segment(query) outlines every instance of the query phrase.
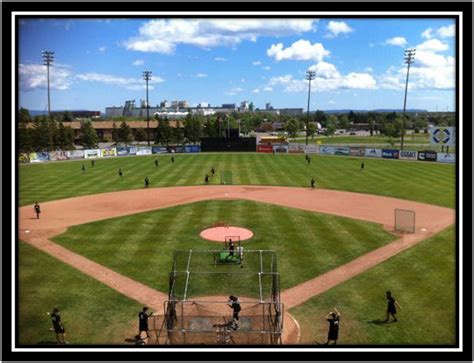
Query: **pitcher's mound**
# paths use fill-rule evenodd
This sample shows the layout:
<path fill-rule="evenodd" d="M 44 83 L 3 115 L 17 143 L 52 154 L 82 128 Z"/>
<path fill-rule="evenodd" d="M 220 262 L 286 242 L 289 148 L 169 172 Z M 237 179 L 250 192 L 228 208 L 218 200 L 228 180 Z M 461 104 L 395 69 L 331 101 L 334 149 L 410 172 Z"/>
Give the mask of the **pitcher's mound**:
<path fill-rule="evenodd" d="M 207 240 L 220 242 L 224 243 L 226 236 L 240 236 L 241 241 L 249 239 L 253 237 L 253 233 L 251 230 L 239 227 L 227 226 L 217 226 L 219 227 L 214 227 L 203 230 L 200 234 L 201 237 Z"/>

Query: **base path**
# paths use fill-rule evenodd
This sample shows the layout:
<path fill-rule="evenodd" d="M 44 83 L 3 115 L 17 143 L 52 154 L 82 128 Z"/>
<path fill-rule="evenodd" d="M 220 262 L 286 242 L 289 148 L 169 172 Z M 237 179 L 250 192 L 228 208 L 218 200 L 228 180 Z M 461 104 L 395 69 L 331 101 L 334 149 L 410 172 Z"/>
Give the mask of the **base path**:
<path fill-rule="evenodd" d="M 157 309 L 168 296 L 104 267 L 50 241 L 52 237 L 62 233 L 70 226 L 147 211 L 206 200 L 219 199 L 225 200 L 240 199 L 250 200 L 311 211 L 336 215 L 382 224 L 389 232 L 394 230 L 394 212 L 396 208 L 416 211 L 416 230 L 414 234 L 404 235 L 399 239 L 320 276 L 282 292 L 281 297 L 286 309 L 296 306 L 340 283 L 349 279 L 407 249 L 447 227 L 455 223 L 455 211 L 451 209 L 387 197 L 321 189 L 263 186 L 193 186 L 189 187 L 155 188 L 97 194 L 54 201 L 41 204 L 41 218 L 37 219 L 32 205 L 19 208 L 19 238 L 86 273 L 131 298 Z"/>

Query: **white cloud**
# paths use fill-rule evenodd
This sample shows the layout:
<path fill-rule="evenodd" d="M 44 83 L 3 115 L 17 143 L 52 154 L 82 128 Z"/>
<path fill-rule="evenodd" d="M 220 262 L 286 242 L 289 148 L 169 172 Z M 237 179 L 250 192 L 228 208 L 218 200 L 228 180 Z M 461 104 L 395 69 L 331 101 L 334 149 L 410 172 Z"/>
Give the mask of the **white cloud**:
<path fill-rule="evenodd" d="M 444 43 L 441 41 L 437 39 L 430 39 L 419 45 L 415 47 L 417 51 L 434 51 L 432 52 L 445 51 L 449 49 L 449 48 L 448 44 Z"/>
<path fill-rule="evenodd" d="M 251 63 L 256 66 L 258 65 L 261 65 L 261 61 L 255 61 Z"/>
<path fill-rule="evenodd" d="M 97 49 L 101 52 L 105 52 L 106 51 L 106 47 L 104 46 L 102 46 Z"/>
<path fill-rule="evenodd" d="M 229 96 L 237 95 L 237 94 L 242 92 L 243 90 L 242 88 L 236 87 L 237 88 L 233 88 L 223 94 L 227 95 L 231 95 Z"/>
<path fill-rule="evenodd" d="M 325 47 L 320 43 L 311 44 L 311 42 L 306 40 L 300 39 L 292 44 L 289 48 L 283 49 L 283 43 L 273 44 L 267 51 L 267 55 L 271 57 L 275 58 L 276 61 L 287 60 L 308 60 L 321 61 L 324 57 L 329 55 L 331 53 L 327 50 L 323 48 Z"/>
<path fill-rule="evenodd" d="M 386 40 L 384 44 L 389 45 L 402 46 L 402 47 L 406 45 L 407 42 L 405 38 L 400 36 L 398 36 Z"/>
<path fill-rule="evenodd" d="M 455 35 L 455 26 L 453 23 L 452 25 L 440 27 L 437 31 L 438 36 L 442 37 L 443 38 L 450 37 L 454 37 Z"/>
<path fill-rule="evenodd" d="M 206 78 L 208 75 L 204 73 L 197 73 L 195 76 L 195 77 L 200 78 Z"/>
<path fill-rule="evenodd" d="M 366 72 L 370 72 L 369 73 L 373 72 L 373 68 L 369 67 L 368 67 L 364 68 L 365 73 Z"/>
<path fill-rule="evenodd" d="M 343 75 L 338 71 L 334 65 L 324 62 L 320 62 L 312 66 L 308 69 L 316 71 L 316 76 L 312 83 L 312 92 L 318 92 L 331 91 L 339 89 L 373 89 L 377 88 L 377 83 L 375 79 L 372 75 L 365 73 L 357 73 L 353 72 Z M 268 84 L 270 86 L 275 86 L 279 85 L 284 87 L 284 91 L 289 92 L 298 92 L 307 91 L 308 87 L 308 81 L 304 79 L 295 79 L 292 75 L 288 74 L 284 76 L 276 77 L 271 78 Z"/>
<path fill-rule="evenodd" d="M 39 64 L 27 64 L 29 65 L 19 64 L 19 87 L 21 91 L 28 91 L 39 88 L 44 89 L 47 87 L 47 71 L 46 66 Z M 50 88 L 58 90 L 67 90 L 73 82 L 72 73 L 67 66 L 57 64 L 50 67 Z"/>
<path fill-rule="evenodd" d="M 426 39 L 430 39 L 432 38 L 432 34 L 433 30 L 432 28 L 427 28 L 426 30 L 421 33 L 421 36 Z"/>
<path fill-rule="evenodd" d="M 331 100 L 327 102 L 329 103 L 327 104 L 334 105 L 337 103 L 335 101 Z"/>
<path fill-rule="evenodd" d="M 97 82 L 120 87 L 130 90 L 138 90 L 145 89 L 146 86 L 144 82 L 141 78 L 127 78 L 111 75 L 92 72 L 88 72 L 90 73 L 78 74 L 76 77 L 78 80 L 92 82 Z M 165 81 L 160 77 L 154 76 L 149 82 L 149 84 L 157 84 Z M 154 86 L 149 86 L 149 89 L 154 89 Z"/>
<path fill-rule="evenodd" d="M 271 67 L 269 66 L 265 66 L 263 67 L 261 68 L 268 71 L 271 70 Z"/>
<path fill-rule="evenodd" d="M 258 93 L 261 91 L 257 88 L 251 91 L 253 93 Z"/>
<path fill-rule="evenodd" d="M 226 58 L 220 57 L 215 57 L 214 59 L 215 61 L 226 62 L 227 60 Z"/>
<path fill-rule="evenodd" d="M 329 32 L 326 37 L 336 37 L 340 34 L 347 34 L 353 31 L 353 29 L 344 22 L 343 21 L 339 22 L 335 21 L 330 21 L 327 26 L 327 31 Z"/>
<path fill-rule="evenodd" d="M 128 50 L 169 54 L 173 53 L 178 44 L 188 44 L 207 49 L 222 46 L 235 46 L 243 41 L 255 41 L 262 36 L 281 36 L 296 35 L 313 30 L 313 26 L 318 21 L 313 19 L 159 19 L 149 21 L 140 27 L 138 31 L 138 36 L 130 38 L 123 43 Z"/>
<path fill-rule="evenodd" d="M 269 92 L 273 91 L 273 88 L 268 86 L 264 88 L 263 91 Z"/>
<path fill-rule="evenodd" d="M 135 66 L 140 66 L 144 64 L 144 61 L 139 59 L 135 60 L 132 64 Z"/>

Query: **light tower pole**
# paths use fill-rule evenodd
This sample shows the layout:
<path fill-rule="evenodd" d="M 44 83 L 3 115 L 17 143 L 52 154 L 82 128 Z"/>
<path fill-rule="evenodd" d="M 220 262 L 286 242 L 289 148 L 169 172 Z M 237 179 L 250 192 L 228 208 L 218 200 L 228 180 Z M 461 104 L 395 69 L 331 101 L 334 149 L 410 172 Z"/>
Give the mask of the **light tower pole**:
<path fill-rule="evenodd" d="M 315 71 L 310 71 L 309 69 L 306 73 L 306 77 L 304 78 L 309 81 L 308 96 L 307 112 L 306 127 L 306 145 L 308 145 L 308 141 L 309 123 L 309 116 L 310 100 L 311 84 L 311 80 L 314 80 L 315 78 Z"/>
<path fill-rule="evenodd" d="M 416 49 L 412 48 L 414 49 L 406 49 L 405 52 L 404 56 L 404 60 L 407 65 L 407 73 L 405 91 L 404 99 L 403 114 L 402 126 L 401 141 L 401 150 L 403 150 L 404 144 L 405 122 L 406 107 L 407 97 L 408 86 L 409 76 L 410 65 L 414 62 L 414 58 L 416 50 Z"/>
<path fill-rule="evenodd" d="M 147 119 L 147 142 L 148 146 L 150 146 L 150 142 L 149 125 L 149 110 L 148 91 L 148 83 L 152 76 L 151 77 L 152 72 L 150 71 L 143 71 L 143 78 L 146 82 L 146 99 Z"/>
<path fill-rule="evenodd" d="M 47 84 L 48 104 L 48 118 L 51 118 L 50 96 L 50 79 L 49 75 L 50 75 L 49 69 L 52 62 L 53 64 L 54 60 L 54 52 L 50 51 L 42 51 L 43 64 L 47 66 Z"/>

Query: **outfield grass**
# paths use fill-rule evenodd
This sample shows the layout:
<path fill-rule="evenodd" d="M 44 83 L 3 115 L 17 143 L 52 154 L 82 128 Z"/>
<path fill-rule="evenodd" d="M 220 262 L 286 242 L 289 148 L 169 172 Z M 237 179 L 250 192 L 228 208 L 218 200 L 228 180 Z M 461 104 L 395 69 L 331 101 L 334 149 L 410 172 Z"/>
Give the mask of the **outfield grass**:
<path fill-rule="evenodd" d="M 56 307 L 60 307 L 62 320 L 66 329 L 66 339 L 72 344 L 126 344 L 123 339 L 133 337 L 138 327 L 137 316 L 142 307 L 139 303 L 129 299 L 92 278 L 25 243 L 19 241 L 19 278 L 18 327 L 19 343 L 23 345 L 50 344 L 56 344 L 55 333 L 48 330 L 52 327 L 51 319 L 45 313 Z"/>
<path fill-rule="evenodd" d="M 67 232 L 53 239 L 57 243 L 113 270 L 130 277 L 162 292 L 168 292 L 168 275 L 172 267 L 173 250 L 178 249 L 221 249 L 224 245 L 203 240 L 199 235 L 201 230 L 218 222 L 225 221 L 232 225 L 246 227 L 254 232 L 254 238 L 244 243 L 245 249 L 272 249 L 278 252 L 278 269 L 281 275 L 281 288 L 284 289 L 306 281 L 394 240 L 395 236 L 387 232 L 379 225 L 372 223 L 248 201 L 232 201 L 206 201 L 71 227 Z M 240 281 L 238 276 L 224 282 L 221 276 L 202 278 L 196 274 L 191 277 L 189 295 L 239 294 L 256 296 L 258 292 L 258 276 L 254 274 L 250 277 L 244 275 Z M 243 269 L 233 265 L 231 271 L 240 273 L 252 270 L 251 263 L 245 258 Z M 207 268 L 213 271 L 229 271 L 223 266 L 214 266 L 210 256 Z M 193 259 L 191 269 L 195 267 Z"/>
<path fill-rule="evenodd" d="M 388 196 L 455 208 L 455 166 L 430 163 L 313 155 L 311 165 L 307 164 L 302 154 L 294 155 L 280 155 L 249 153 L 234 153 L 204 154 L 192 155 L 175 155 L 175 164 L 170 163 L 171 156 L 154 156 L 120 157 L 98 160 L 92 169 L 88 160 L 23 165 L 19 166 L 19 204 L 23 205 L 83 195 L 130 189 L 143 188 L 145 175 L 149 177 L 151 187 L 160 187 L 194 185 L 203 185 L 205 175 L 213 165 L 218 175 L 210 179 L 210 184 L 220 184 L 220 171 L 225 170 L 233 171 L 233 184 L 308 187 L 312 177 L 316 179 L 317 187 Z M 120 178 L 117 173 L 119 168 L 123 169 L 124 177 Z M 361 160 L 365 163 L 364 172 L 359 171 Z M 159 168 L 154 167 L 154 159 L 159 159 Z M 86 164 L 86 173 L 82 173 L 81 164 Z"/>
<path fill-rule="evenodd" d="M 455 344 L 456 315 L 455 292 L 455 228 L 451 227 L 446 230 L 374 268 L 337 286 L 302 305 L 289 311 L 299 321 L 303 334 L 301 343 L 326 342 L 328 324 L 323 318 L 335 305 L 342 314 L 338 344 L 396 344 L 405 345 L 424 344 L 428 345 L 435 344 L 443 345 Z M 386 324 L 380 322 L 385 319 L 386 304 L 385 291 L 390 289 L 402 307 L 398 314 L 399 322 Z"/>

